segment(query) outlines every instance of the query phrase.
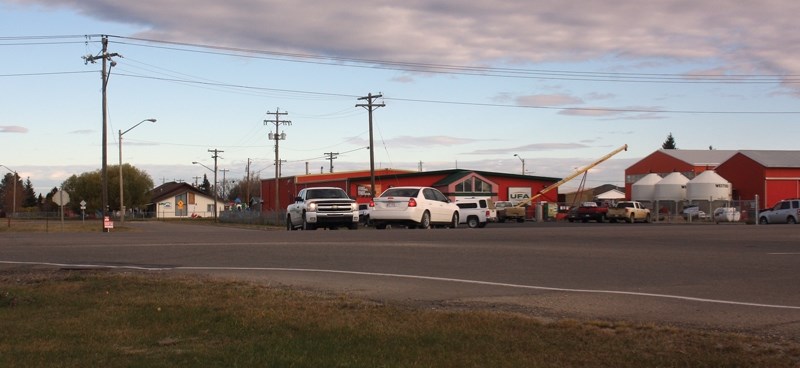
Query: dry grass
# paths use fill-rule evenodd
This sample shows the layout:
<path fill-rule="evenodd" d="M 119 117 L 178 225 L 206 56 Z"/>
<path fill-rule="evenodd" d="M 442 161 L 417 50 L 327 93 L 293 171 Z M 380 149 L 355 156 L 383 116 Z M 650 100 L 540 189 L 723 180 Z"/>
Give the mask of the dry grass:
<path fill-rule="evenodd" d="M 565 321 L 545 324 L 524 316 L 484 311 L 447 311 L 401 307 L 354 299 L 244 283 L 151 274 L 125 274 L 104 272 L 46 271 L 0 272 L 0 367 L 88 366 L 119 367 L 126 366 L 170 367 L 225 366 L 311 367 L 332 366 L 363 367 L 654 367 L 796 367 L 800 361 L 800 347 L 789 342 L 769 341 L 755 337 L 621 323 Z"/>

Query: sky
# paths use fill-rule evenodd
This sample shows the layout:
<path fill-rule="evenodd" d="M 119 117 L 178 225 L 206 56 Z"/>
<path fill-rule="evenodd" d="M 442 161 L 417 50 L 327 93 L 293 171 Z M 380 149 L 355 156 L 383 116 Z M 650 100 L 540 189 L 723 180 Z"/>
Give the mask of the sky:
<path fill-rule="evenodd" d="M 149 173 L 156 185 L 176 180 L 194 183 L 205 174 L 213 181 L 213 150 L 218 150 L 219 180 L 240 180 L 250 162 L 251 174 L 264 179 L 275 178 L 275 141 L 269 139 L 277 113 L 287 139 L 278 141 L 282 176 L 331 171 L 325 153 L 334 153 L 333 171 L 369 170 L 369 116 L 359 97 L 381 94 L 372 113 L 375 167 L 430 171 L 456 168 L 513 173 L 527 174 L 560 179 L 627 143 L 629 148 L 588 172 L 585 185 L 624 184 L 624 169 L 658 149 L 671 133 L 679 149 L 737 149 L 795 150 L 800 126 L 800 35 L 795 30 L 800 2 L 787 0 L 751 2 L 715 0 L 693 1 L 584 0 L 566 1 L 374 1 L 356 4 L 348 1 L 188 0 L 122 2 L 113 0 L 0 0 L 0 163 L 32 181 L 37 193 L 47 192 L 70 176 L 100 169 L 102 162 L 102 63 L 84 63 L 84 56 L 101 56 L 101 35 L 108 35 L 108 52 L 114 54 L 108 82 L 107 163 L 119 164 L 119 132 L 123 132 L 122 161 Z M 578 187 L 580 176 L 558 190 L 565 193 Z"/>

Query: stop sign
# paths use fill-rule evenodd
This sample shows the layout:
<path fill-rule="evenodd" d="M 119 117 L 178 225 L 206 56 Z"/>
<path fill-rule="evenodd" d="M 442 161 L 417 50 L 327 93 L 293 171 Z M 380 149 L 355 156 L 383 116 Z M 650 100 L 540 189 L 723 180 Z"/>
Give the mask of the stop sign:
<path fill-rule="evenodd" d="M 53 196 L 52 201 L 53 199 L 53 202 L 60 206 L 64 206 L 70 202 L 69 195 L 68 193 L 62 190 L 58 190 Z"/>

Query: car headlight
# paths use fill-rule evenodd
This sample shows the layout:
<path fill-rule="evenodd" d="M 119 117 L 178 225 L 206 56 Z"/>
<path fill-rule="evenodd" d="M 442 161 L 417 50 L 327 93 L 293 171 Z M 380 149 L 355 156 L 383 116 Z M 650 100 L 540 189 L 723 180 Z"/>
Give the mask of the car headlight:
<path fill-rule="evenodd" d="M 356 203 L 352 203 L 351 206 L 351 210 L 354 211 L 358 211 L 358 204 Z"/>
<path fill-rule="evenodd" d="M 307 209 L 309 211 L 315 212 L 317 208 L 317 204 L 312 202 L 313 203 L 309 203 Z"/>

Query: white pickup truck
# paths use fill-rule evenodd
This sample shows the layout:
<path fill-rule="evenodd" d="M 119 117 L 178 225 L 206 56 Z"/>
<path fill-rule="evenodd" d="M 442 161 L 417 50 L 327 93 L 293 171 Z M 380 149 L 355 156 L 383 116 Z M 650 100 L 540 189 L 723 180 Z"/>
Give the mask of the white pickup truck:
<path fill-rule="evenodd" d="M 306 230 L 314 230 L 320 227 L 335 229 L 339 227 L 346 227 L 357 230 L 359 222 L 359 213 L 358 206 L 355 200 L 351 199 L 343 189 L 335 187 L 312 187 L 302 189 L 295 198 L 295 202 L 287 207 L 286 222 L 287 231 L 299 228 Z"/>
<path fill-rule="evenodd" d="M 608 209 L 606 216 L 606 218 L 612 222 L 623 221 L 631 223 L 639 221 L 646 222 L 650 222 L 651 218 L 650 210 L 644 207 L 640 202 L 634 201 L 622 201 L 617 203 L 614 207 Z"/>

